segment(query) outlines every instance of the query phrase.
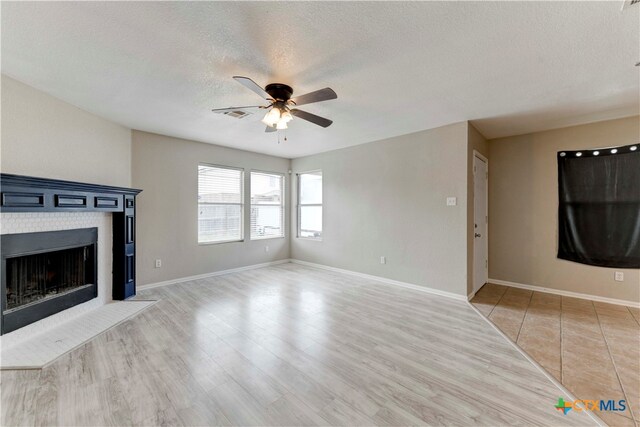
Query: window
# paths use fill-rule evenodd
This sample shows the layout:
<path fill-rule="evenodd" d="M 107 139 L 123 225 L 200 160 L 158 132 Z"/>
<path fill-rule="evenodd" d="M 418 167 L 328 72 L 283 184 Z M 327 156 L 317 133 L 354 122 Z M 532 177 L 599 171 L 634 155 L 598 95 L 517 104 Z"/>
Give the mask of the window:
<path fill-rule="evenodd" d="M 251 205 L 250 228 L 250 235 L 251 239 L 262 239 L 284 237 L 284 176 L 280 174 L 257 172 L 251 171 Z"/>
<path fill-rule="evenodd" d="M 215 243 L 235 241 L 243 240 L 243 171 L 239 169 L 224 167 L 204 165 L 200 164 L 198 168 L 198 243 Z"/>
<path fill-rule="evenodd" d="M 302 173 L 298 175 L 298 237 L 322 239 L 322 171 L 312 172 Z"/>
<path fill-rule="evenodd" d="M 559 152 L 557 156 L 558 166 L 559 200 L 558 221 L 558 258 L 589 265 L 613 268 L 640 268 L 640 223 L 639 219 L 640 205 L 640 144 L 623 146 Z"/>

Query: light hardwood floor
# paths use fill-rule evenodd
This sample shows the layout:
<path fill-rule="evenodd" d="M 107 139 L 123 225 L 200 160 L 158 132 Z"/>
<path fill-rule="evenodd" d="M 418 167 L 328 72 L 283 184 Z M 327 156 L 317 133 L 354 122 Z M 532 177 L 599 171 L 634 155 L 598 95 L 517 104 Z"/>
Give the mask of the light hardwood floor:
<path fill-rule="evenodd" d="M 598 415 L 611 426 L 639 426 L 640 413 L 640 309 L 615 305 L 491 284 L 486 284 L 475 296 L 472 303 L 506 334 L 578 398 L 583 399 L 623 399 L 627 401 L 627 410 L 623 412 L 599 412 Z"/>
<path fill-rule="evenodd" d="M 571 412 L 565 416 L 553 407 L 561 393 L 548 379 L 510 345 L 465 302 L 293 264 L 277 266 L 142 291 L 137 298 L 161 300 L 147 311 L 112 329 L 42 370 L 0 372 L 2 425 L 469 425 L 594 425 L 584 413 Z"/>

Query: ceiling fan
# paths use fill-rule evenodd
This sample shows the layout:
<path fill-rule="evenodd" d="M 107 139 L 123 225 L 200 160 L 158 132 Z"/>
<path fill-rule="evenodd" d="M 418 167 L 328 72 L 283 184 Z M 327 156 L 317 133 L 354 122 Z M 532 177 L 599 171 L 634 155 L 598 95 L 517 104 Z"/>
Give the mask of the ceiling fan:
<path fill-rule="evenodd" d="M 211 110 L 216 113 L 229 113 L 239 111 L 258 109 L 263 109 L 268 110 L 262 120 L 267 126 L 264 132 L 272 132 L 288 128 L 287 123 L 291 121 L 294 116 L 326 128 L 334 122 L 330 120 L 293 107 L 299 106 L 338 98 L 337 95 L 331 88 L 325 88 L 299 96 L 292 98 L 293 90 L 290 86 L 279 83 L 272 83 L 267 85 L 264 89 L 248 77 L 234 76 L 235 80 L 250 90 L 256 93 L 268 101 L 268 105 L 264 106 L 256 106 L 234 107 Z"/>

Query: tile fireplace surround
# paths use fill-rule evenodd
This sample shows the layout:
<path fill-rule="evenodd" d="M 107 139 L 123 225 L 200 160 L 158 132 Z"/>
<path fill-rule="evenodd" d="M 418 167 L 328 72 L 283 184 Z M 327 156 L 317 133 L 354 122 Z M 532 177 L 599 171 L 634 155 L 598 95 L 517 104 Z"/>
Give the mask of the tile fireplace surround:
<path fill-rule="evenodd" d="M 2 336 L 1 341 L 3 346 L 12 346 L 59 324 L 64 321 L 72 319 L 107 303 L 112 300 L 112 214 L 105 212 L 66 212 L 8 213 L 2 212 L 0 216 L 0 234 L 10 234 L 65 230 L 96 227 L 98 231 L 98 297 L 60 312 Z"/>

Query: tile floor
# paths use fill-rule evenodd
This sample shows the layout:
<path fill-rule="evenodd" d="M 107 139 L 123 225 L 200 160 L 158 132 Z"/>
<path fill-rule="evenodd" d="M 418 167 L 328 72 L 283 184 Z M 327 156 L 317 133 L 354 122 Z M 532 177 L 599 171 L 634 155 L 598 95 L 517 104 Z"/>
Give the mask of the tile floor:
<path fill-rule="evenodd" d="M 478 309 L 579 399 L 625 399 L 629 410 L 619 413 L 602 411 L 597 414 L 611 426 L 639 426 L 640 418 L 640 309 L 520 289 L 488 283 L 480 290 L 471 302 Z"/>

